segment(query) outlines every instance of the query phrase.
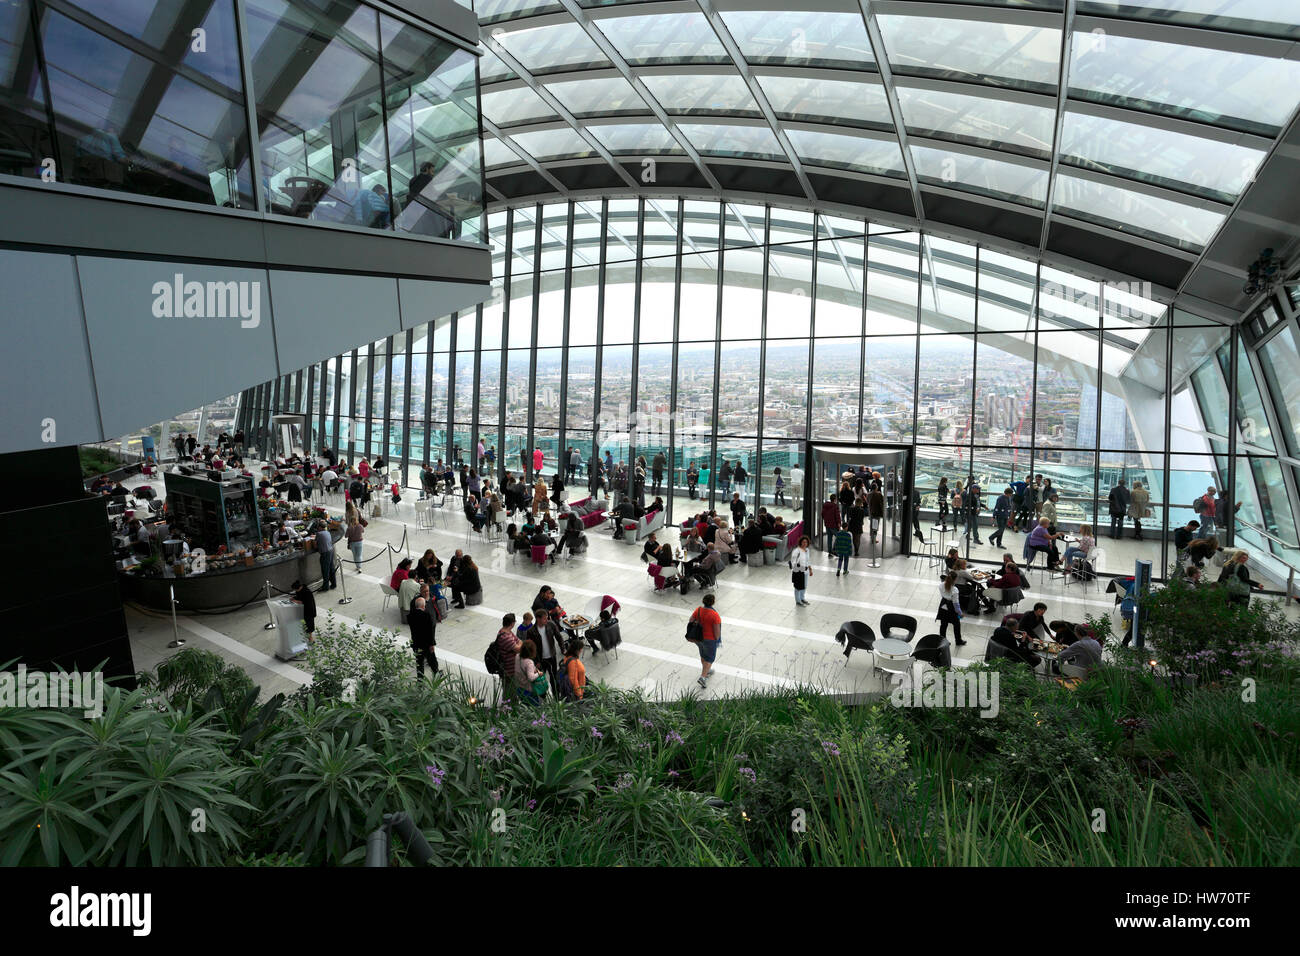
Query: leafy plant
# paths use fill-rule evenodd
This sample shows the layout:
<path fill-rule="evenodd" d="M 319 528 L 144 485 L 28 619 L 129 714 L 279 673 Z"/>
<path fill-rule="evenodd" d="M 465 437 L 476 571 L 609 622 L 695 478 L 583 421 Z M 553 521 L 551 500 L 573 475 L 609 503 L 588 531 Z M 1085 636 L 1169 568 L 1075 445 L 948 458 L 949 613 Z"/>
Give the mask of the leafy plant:
<path fill-rule="evenodd" d="M 221 701 L 241 699 L 253 691 L 255 702 L 257 688 L 243 669 L 226 661 L 215 652 L 187 646 L 160 663 L 154 672 L 142 672 L 137 675 L 138 686 L 155 692 L 165 698 L 172 708 L 180 710 L 203 700 L 213 689 L 219 692 Z"/>
<path fill-rule="evenodd" d="M 529 750 L 516 751 L 514 763 L 506 769 L 506 777 L 518 792 L 528 794 L 540 805 L 552 805 L 571 802 L 581 805 L 595 791 L 595 781 L 588 768 L 596 758 L 592 755 L 572 758 L 569 753 L 547 728 L 543 731 L 540 753 Z"/>
<path fill-rule="evenodd" d="M 305 661 L 313 676 L 312 684 L 298 692 L 300 696 L 341 697 L 350 686 L 357 695 L 366 690 L 378 693 L 392 692 L 414 681 L 414 665 L 410 648 L 393 631 L 365 626 L 363 617 L 356 626 L 337 621 L 332 611 L 328 611 L 305 655 Z"/>
<path fill-rule="evenodd" d="M 1225 589 L 1211 585 L 1195 585 L 1182 581 L 1172 581 L 1165 588 L 1143 592 L 1139 598 L 1145 635 L 1155 649 L 1157 659 L 1172 675 L 1187 674 L 1212 682 L 1260 672 L 1281 664 L 1295 649 L 1300 638 L 1300 622 L 1289 619 L 1277 602 L 1255 600 L 1245 607 L 1228 604 Z"/>

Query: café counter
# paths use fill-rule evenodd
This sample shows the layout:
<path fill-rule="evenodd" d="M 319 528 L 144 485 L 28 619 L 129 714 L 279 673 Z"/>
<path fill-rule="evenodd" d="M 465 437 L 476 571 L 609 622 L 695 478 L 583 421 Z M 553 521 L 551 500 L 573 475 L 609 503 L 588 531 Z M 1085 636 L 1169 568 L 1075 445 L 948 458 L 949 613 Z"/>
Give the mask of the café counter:
<path fill-rule="evenodd" d="M 210 567 L 201 573 L 175 574 L 172 564 L 164 565 L 162 574 L 154 575 L 142 574 L 131 568 L 119 570 L 119 580 L 124 600 L 133 601 L 148 607 L 167 610 L 174 590 L 178 611 L 227 611 L 266 597 L 266 581 L 272 585 L 271 597 L 277 596 L 275 589 L 290 591 L 295 580 L 314 586 L 322 579 L 318 552 L 300 547 L 255 557 L 251 566 L 239 558 L 229 567 Z M 330 529 L 338 560 L 338 542 L 344 537 L 340 530 Z"/>

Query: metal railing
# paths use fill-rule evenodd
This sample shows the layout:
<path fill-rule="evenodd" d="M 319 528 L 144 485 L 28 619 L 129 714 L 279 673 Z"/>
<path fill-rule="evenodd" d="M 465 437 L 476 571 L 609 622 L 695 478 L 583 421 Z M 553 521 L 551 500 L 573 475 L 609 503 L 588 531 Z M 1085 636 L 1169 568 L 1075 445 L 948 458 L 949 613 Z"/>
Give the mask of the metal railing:
<path fill-rule="evenodd" d="M 1257 526 L 1241 520 L 1237 519 L 1238 526 L 1256 533 L 1290 551 L 1300 552 L 1300 545 L 1288 542 Z M 1294 588 L 1296 576 L 1300 571 L 1294 564 L 1270 552 L 1267 557 L 1280 563 L 1288 568 L 1288 577 L 1283 601 L 1290 601 L 1294 595 Z"/>

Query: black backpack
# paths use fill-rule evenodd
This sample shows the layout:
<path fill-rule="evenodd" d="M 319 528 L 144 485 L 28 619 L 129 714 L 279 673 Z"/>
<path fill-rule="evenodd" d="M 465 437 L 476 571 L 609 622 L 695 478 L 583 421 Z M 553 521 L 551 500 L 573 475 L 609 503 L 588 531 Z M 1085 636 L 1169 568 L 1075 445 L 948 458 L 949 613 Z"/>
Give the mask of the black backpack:
<path fill-rule="evenodd" d="M 567 668 L 568 658 L 564 658 L 556 672 L 554 692 L 556 697 L 561 700 L 576 700 L 576 693 L 568 675 Z"/>
<path fill-rule="evenodd" d="M 484 661 L 486 669 L 489 675 L 501 675 L 501 660 L 500 651 L 496 639 L 494 638 L 485 652 L 484 657 Z"/>
<path fill-rule="evenodd" d="M 1197 497 L 1193 502 L 1192 506 L 1193 512 L 1199 515 L 1203 513 L 1205 507 L 1205 503 L 1203 497 Z"/>

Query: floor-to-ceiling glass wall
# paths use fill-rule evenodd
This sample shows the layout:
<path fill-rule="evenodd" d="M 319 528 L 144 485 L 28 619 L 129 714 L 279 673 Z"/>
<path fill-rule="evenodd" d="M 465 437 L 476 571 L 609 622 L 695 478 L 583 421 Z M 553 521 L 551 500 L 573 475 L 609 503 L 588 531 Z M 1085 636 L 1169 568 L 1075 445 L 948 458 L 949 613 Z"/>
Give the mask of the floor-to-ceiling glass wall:
<path fill-rule="evenodd" d="M 802 505 L 804 440 L 901 443 L 915 446 L 915 491 L 923 533 L 979 562 L 1023 553 L 1025 525 L 1048 513 L 1067 534 L 1095 537 L 1106 573 L 1128 573 L 1145 558 L 1162 577 L 1173 560 L 1172 531 L 1198 518 L 1192 500 L 1213 488 L 1224 496 L 1215 533 L 1247 549 L 1274 582 L 1298 562 L 1293 496 L 1299 437 L 1300 325 L 1285 304 L 1242 329 L 1161 305 L 1136 284 L 1109 284 L 963 243 L 795 210 L 714 201 L 612 199 L 517 207 L 489 216 L 497 275 L 492 297 L 478 308 L 435 323 L 431 334 L 383 340 L 325 367 L 326 422 L 341 407 L 340 436 L 351 420 L 355 450 L 404 440 L 411 462 L 459 446 L 465 459 L 481 437 L 511 472 L 540 447 L 548 477 L 578 450 L 577 493 L 585 496 L 592 454 L 628 468 L 645 459 L 647 503 L 661 496 L 677 522 L 706 507 L 729 517 L 737 491 L 747 515 L 763 507 L 794 521 Z M 994 528 L 994 501 L 1007 489 L 1027 503 L 1020 521 Z M 261 409 L 297 401 L 292 387 L 259 389 Z M 952 499 L 959 481 L 966 493 L 956 514 Z"/>

